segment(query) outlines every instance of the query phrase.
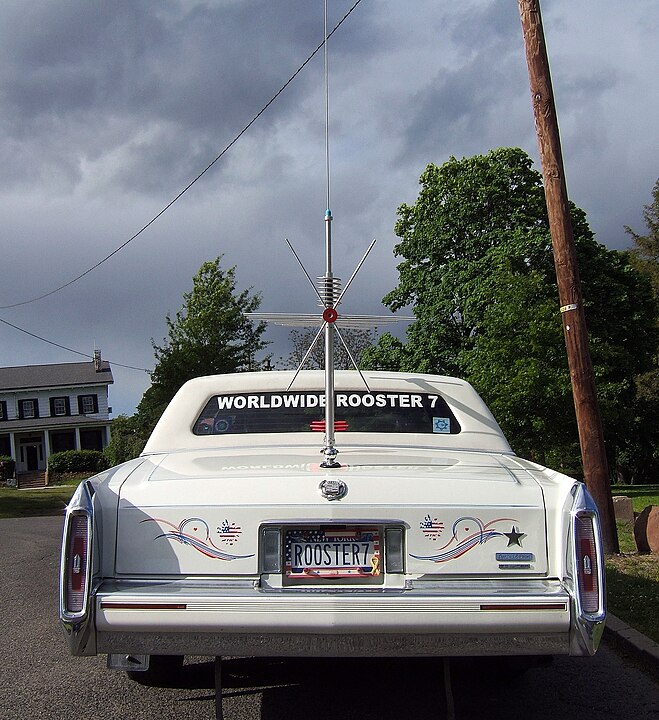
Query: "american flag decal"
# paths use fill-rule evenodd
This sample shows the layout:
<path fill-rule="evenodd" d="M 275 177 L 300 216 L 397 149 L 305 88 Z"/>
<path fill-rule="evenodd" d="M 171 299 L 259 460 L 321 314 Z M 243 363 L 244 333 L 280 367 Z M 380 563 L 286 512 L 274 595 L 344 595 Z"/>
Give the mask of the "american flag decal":
<path fill-rule="evenodd" d="M 436 541 L 442 533 L 444 528 L 444 523 L 435 518 L 432 518 L 428 513 L 420 523 L 420 527 L 425 537 L 432 541 Z"/>
<path fill-rule="evenodd" d="M 255 555 L 234 555 L 222 550 L 214 544 L 208 523 L 200 518 L 193 517 L 184 519 L 177 525 L 167 520 L 154 518 L 150 518 L 140 521 L 140 524 L 155 522 L 165 531 L 157 535 L 153 540 L 167 539 L 192 548 L 196 551 L 210 558 L 228 561 L 252 557 Z M 228 529 L 234 539 L 229 544 L 235 543 L 241 532 L 241 528 L 232 523 Z M 219 534 L 222 528 L 217 528 Z"/>
<path fill-rule="evenodd" d="M 225 543 L 231 546 L 237 542 L 242 532 L 242 528 L 233 522 L 231 524 L 226 518 L 217 529 L 217 533 L 220 535 L 220 539 Z"/>
<path fill-rule="evenodd" d="M 453 523 L 452 536 L 446 544 L 437 550 L 434 555 L 426 556 L 411 554 L 416 559 L 432 561 L 436 563 L 445 563 L 461 557 L 475 548 L 483 545 L 493 538 L 505 537 L 510 541 L 514 538 L 519 539 L 527 535 L 516 530 L 515 524 L 519 521 L 512 518 L 498 518 L 485 523 L 479 518 L 468 516 L 462 516 Z M 503 532 L 495 527 L 499 523 L 513 523 L 510 533 Z"/>

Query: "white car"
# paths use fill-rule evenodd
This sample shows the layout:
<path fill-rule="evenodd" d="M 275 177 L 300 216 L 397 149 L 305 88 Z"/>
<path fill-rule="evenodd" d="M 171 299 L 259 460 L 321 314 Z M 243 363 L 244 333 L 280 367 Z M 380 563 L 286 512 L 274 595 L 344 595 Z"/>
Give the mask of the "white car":
<path fill-rule="evenodd" d="M 403 373 L 336 371 L 335 424 L 338 453 L 336 467 L 326 467 L 319 452 L 324 434 L 324 372 L 302 371 L 289 390 L 294 373 L 280 371 L 203 377 L 185 383 L 167 409 L 140 457 L 81 483 L 67 510 L 62 548 L 60 618 L 73 655 L 109 654 L 109 667 L 149 672 L 170 668 L 186 656 L 421 656 L 594 654 L 605 623 L 603 561 L 597 510 L 583 483 L 515 456 L 488 408 L 469 384 L 455 378 Z"/>

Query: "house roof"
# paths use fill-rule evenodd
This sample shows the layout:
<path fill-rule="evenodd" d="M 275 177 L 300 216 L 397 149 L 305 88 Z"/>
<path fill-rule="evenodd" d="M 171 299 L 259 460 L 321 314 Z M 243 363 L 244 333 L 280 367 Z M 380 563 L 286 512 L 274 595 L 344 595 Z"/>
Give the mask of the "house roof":
<path fill-rule="evenodd" d="M 101 427 L 108 426 L 110 422 L 107 417 L 103 418 L 96 415 L 91 416 L 79 415 L 72 416 L 50 417 L 4 421 L 0 422 L 0 433 L 5 433 L 18 430 L 23 433 L 36 432 L 46 429 L 55 430 L 59 428 L 66 429 L 72 429 L 89 425 Z"/>
<path fill-rule="evenodd" d="M 87 362 L 35 365 L 0 368 L 0 392 L 55 387 L 68 387 L 99 384 L 110 384 L 114 382 L 109 362 L 101 361 L 100 371 L 96 371 L 94 361 Z"/>

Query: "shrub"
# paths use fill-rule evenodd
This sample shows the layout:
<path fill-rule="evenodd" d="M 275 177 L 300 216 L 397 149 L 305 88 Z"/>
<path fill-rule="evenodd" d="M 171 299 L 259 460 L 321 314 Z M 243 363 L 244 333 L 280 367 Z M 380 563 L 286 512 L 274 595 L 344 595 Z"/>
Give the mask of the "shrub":
<path fill-rule="evenodd" d="M 111 439 L 104 452 L 111 466 L 120 464 L 139 456 L 144 448 L 152 427 L 148 427 L 142 418 L 136 414 L 132 416 L 120 415 L 112 421 L 111 432 Z"/>
<path fill-rule="evenodd" d="M 109 464 L 103 452 L 92 450 L 80 450 L 78 451 L 70 450 L 57 453 L 51 455 L 48 461 L 48 472 L 58 474 L 84 472 L 96 473 L 108 468 Z"/>
<path fill-rule="evenodd" d="M 14 477 L 15 466 L 15 462 L 12 458 L 8 456 L 0 455 L 0 482 L 6 481 L 10 478 Z"/>

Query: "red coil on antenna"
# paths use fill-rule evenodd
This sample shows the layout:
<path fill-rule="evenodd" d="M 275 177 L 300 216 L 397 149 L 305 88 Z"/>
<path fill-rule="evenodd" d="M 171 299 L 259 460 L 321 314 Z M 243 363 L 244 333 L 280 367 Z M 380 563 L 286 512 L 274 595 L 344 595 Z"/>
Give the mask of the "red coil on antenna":
<path fill-rule="evenodd" d="M 324 321 L 331 324 L 335 322 L 338 318 L 338 312 L 333 308 L 328 306 L 323 312 L 322 317 Z"/>

